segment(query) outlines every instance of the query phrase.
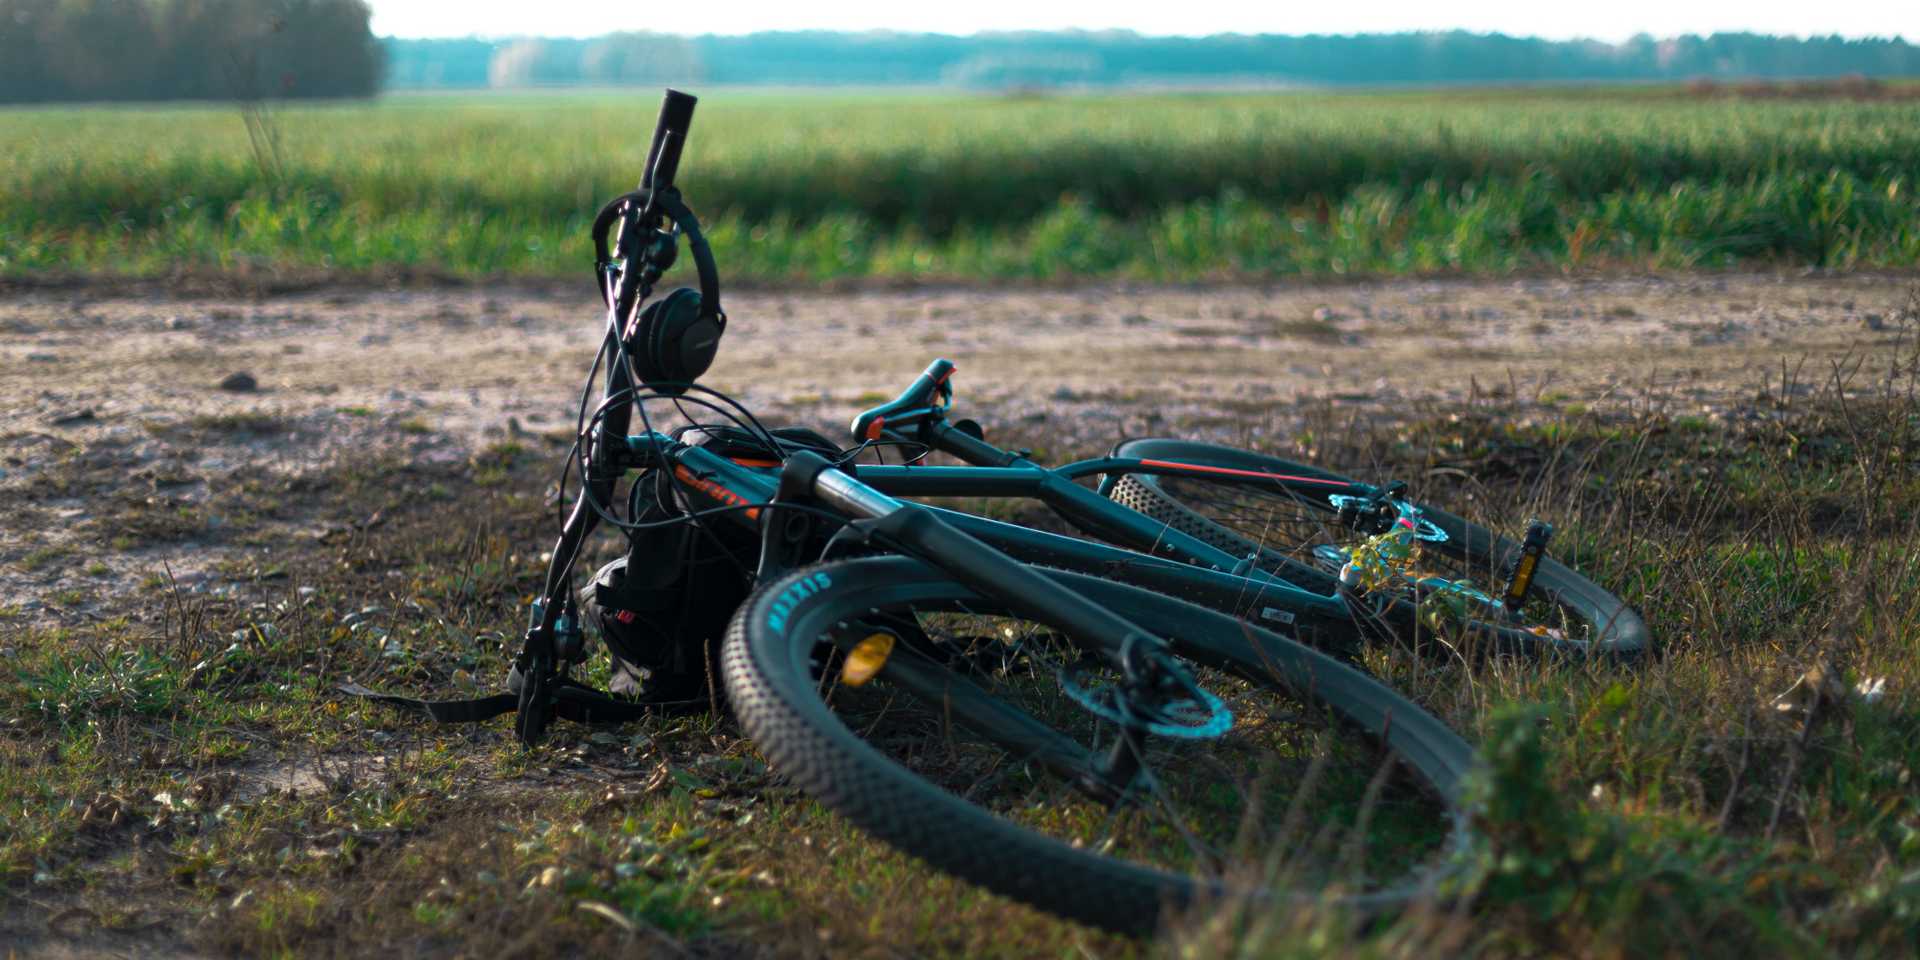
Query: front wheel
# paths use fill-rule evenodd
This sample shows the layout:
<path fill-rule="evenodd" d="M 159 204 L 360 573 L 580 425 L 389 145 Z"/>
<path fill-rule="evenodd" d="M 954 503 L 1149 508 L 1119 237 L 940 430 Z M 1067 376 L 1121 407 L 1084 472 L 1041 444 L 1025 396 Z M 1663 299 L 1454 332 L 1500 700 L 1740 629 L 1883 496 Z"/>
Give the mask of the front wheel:
<path fill-rule="evenodd" d="M 1138 439 L 1120 443 L 1113 456 L 1149 462 L 1154 471 L 1117 475 L 1105 487 L 1111 499 L 1305 588 L 1324 593 L 1342 591 L 1341 573 L 1364 550 L 1380 551 L 1351 525 L 1357 509 L 1382 489 L 1317 467 L 1228 447 L 1170 439 Z M 1498 649 L 1632 657 L 1648 652 L 1652 643 L 1645 622 L 1626 602 L 1551 556 L 1540 559 L 1527 603 L 1509 612 L 1489 602 L 1520 544 L 1447 511 L 1398 496 L 1381 500 L 1398 510 L 1412 548 L 1364 599 L 1347 590 L 1357 621 L 1381 623 L 1400 632 L 1417 631 L 1444 618 L 1467 633 L 1497 638 Z"/>
<path fill-rule="evenodd" d="M 1449 727 L 1387 686 L 1307 647 L 1186 602 L 1081 574 L 1045 571 L 1058 585 L 1108 607 L 1161 641 L 1192 685 L 1148 723 L 1119 696 L 1123 675 L 1085 639 L 1018 615 L 914 559 L 884 557 L 841 561 L 795 572 L 759 588 L 735 615 L 722 652 L 727 694 L 746 732 L 771 763 L 810 795 L 883 841 L 964 879 L 1071 919 L 1130 934 L 1151 933 L 1164 913 L 1203 896 L 1322 897 L 1335 887 L 1334 904 L 1364 911 L 1392 910 L 1439 892 L 1466 837 L 1461 795 L 1473 752 Z"/>

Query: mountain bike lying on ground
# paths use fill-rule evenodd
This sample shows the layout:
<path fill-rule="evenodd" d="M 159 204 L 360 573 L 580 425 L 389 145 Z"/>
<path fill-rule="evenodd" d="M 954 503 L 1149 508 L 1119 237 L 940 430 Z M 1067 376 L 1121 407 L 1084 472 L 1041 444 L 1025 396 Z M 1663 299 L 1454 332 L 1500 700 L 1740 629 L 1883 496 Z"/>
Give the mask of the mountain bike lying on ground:
<path fill-rule="evenodd" d="M 1515 543 L 1384 487 L 1241 451 L 1169 440 L 1130 440 L 1108 457 L 1049 470 L 989 443 L 974 423 L 950 420 L 953 364 L 936 360 L 899 398 L 856 417 L 851 449 L 803 429 L 769 430 L 734 400 L 698 384 L 727 325 L 713 253 L 674 183 L 695 99 L 669 90 L 639 189 L 609 203 L 595 220 L 596 277 L 609 311 L 567 464 L 580 478 L 505 693 L 475 700 L 426 702 L 349 689 L 451 722 L 512 713 L 521 740 L 537 743 L 553 718 L 610 723 L 724 699 L 774 769 L 875 836 L 957 876 L 1074 919 L 1133 934 L 1152 931 L 1165 909 L 1208 897 L 1325 897 L 1316 883 L 1293 895 L 1275 868 L 1274 851 L 1326 825 L 1303 813 L 1315 788 L 1416 811 L 1418 843 L 1366 852 L 1342 868 L 1340 902 L 1358 910 L 1389 910 L 1439 890 L 1467 837 L 1462 795 L 1473 751 L 1418 704 L 1333 656 L 1372 636 L 1430 637 L 1435 605 L 1452 613 L 1450 644 L 1484 640 L 1491 651 L 1634 654 L 1646 647 L 1645 625 L 1623 603 L 1544 554 L 1544 527 Z M 905 497 L 1040 498 L 1087 538 L 1051 533 L 913 502 Z M 604 524 L 625 533 L 629 549 L 576 591 L 574 573 L 591 535 Z M 615 697 L 580 683 L 590 620 L 616 660 Z M 684 241 L 699 283 L 647 302 Z M 906 464 L 859 463 L 863 454 L 905 451 Z M 663 407 L 687 422 L 671 432 L 654 428 Z M 935 450 L 964 461 L 955 467 L 919 463 Z M 599 403 L 587 402 L 602 365 L 607 371 Z"/>

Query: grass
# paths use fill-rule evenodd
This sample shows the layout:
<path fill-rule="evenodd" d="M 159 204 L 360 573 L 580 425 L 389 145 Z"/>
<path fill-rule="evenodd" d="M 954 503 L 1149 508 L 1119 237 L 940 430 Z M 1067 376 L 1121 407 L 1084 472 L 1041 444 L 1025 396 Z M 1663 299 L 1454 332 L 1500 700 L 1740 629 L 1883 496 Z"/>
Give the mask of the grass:
<path fill-rule="evenodd" d="M 1148 279 L 1506 270 L 1552 267 L 1719 267 L 1747 263 L 1903 267 L 1920 262 L 1915 196 L 1920 102 L 1763 102 L 1581 92 L 1090 96 L 1019 99 L 927 94 L 783 94 L 722 90 L 705 97 L 682 179 L 730 276 L 741 279 L 1134 277 Z M 272 115 L 283 136 L 284 164 L 270 177 L 256 167 L 236 112 L 210 107 L 0 110 L 0 137 L 13 146 L 0 172 L 0 273 L 333 270 L 574 276 L 590 259 L 585 229 L 598 205 L 634 182 L 652 105 L 633 93 L 391 97 L 367 104 L 285 107 Z"/>

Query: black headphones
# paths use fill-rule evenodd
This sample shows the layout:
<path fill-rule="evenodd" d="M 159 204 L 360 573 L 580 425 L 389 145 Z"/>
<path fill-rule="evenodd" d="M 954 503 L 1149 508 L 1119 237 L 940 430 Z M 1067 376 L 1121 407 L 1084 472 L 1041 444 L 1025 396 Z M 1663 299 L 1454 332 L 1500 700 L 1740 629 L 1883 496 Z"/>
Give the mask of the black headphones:
<path fill-rule="evenodd" d="M 685 204 L 677 191 L 669 186 L 650 199 L 648 190 L 634 191 L 608 203 L 596 218 L 592 231 L 597 254 L 596 281 L 611 263 L 607 242 L 611 227 L 622 215 L 651 206 L 678 226 L 695 261 L 700 290 L 679 288 L 639 309 L 627 324 L 621 338 L 633 365 L 633 372 L 640 382 L 666 394 L 681 394 L 711 367 L 727 319 L 720 307 L 719 275 L 712 253 L 693 212 Z M 601 283 L 602 295 L 611 301 L 609 288 Z"/>
<path fill-rule="evenodd" d="M 680 288 L 643 307 L 628 331 L 627 346 L 639 380 L 664 393 L 680 394 L 709 369 L 716 355 L 718 344 L 725 327 L 725 317 L 704 310 L 701 293 L 689 288 Z"/>

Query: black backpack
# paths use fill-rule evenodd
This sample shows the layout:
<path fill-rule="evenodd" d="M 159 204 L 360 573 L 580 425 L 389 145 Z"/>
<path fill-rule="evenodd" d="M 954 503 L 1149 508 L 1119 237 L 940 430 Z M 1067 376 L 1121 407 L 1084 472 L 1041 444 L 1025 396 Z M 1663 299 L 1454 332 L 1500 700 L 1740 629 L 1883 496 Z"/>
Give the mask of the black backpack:
<path fill-rule="evenodd" d="M 646 696 L 647 700 L 718 699 L 717 651 L 732 615 L 750 591 L 761 540 L 754 531 L 725 517 L 706 522 L 670 525 L 635 533 L 627 554 L 603 566 L 577 594 L 583 621 L 596 629 L 614 661 L 611 693 Z M 678 485 L 666 472 L 655 470 L 635 480 L 631 514 L 643 523 L 684 516 L 689 508 Z M 776 460 L 763 438 L 732 426 L 684 428 L 674 438 L 735 460 Z M 837 458 L 842 452 L 819 433 L 802 427 L 770 430 L 784 450 L 807 449 Z"/>

